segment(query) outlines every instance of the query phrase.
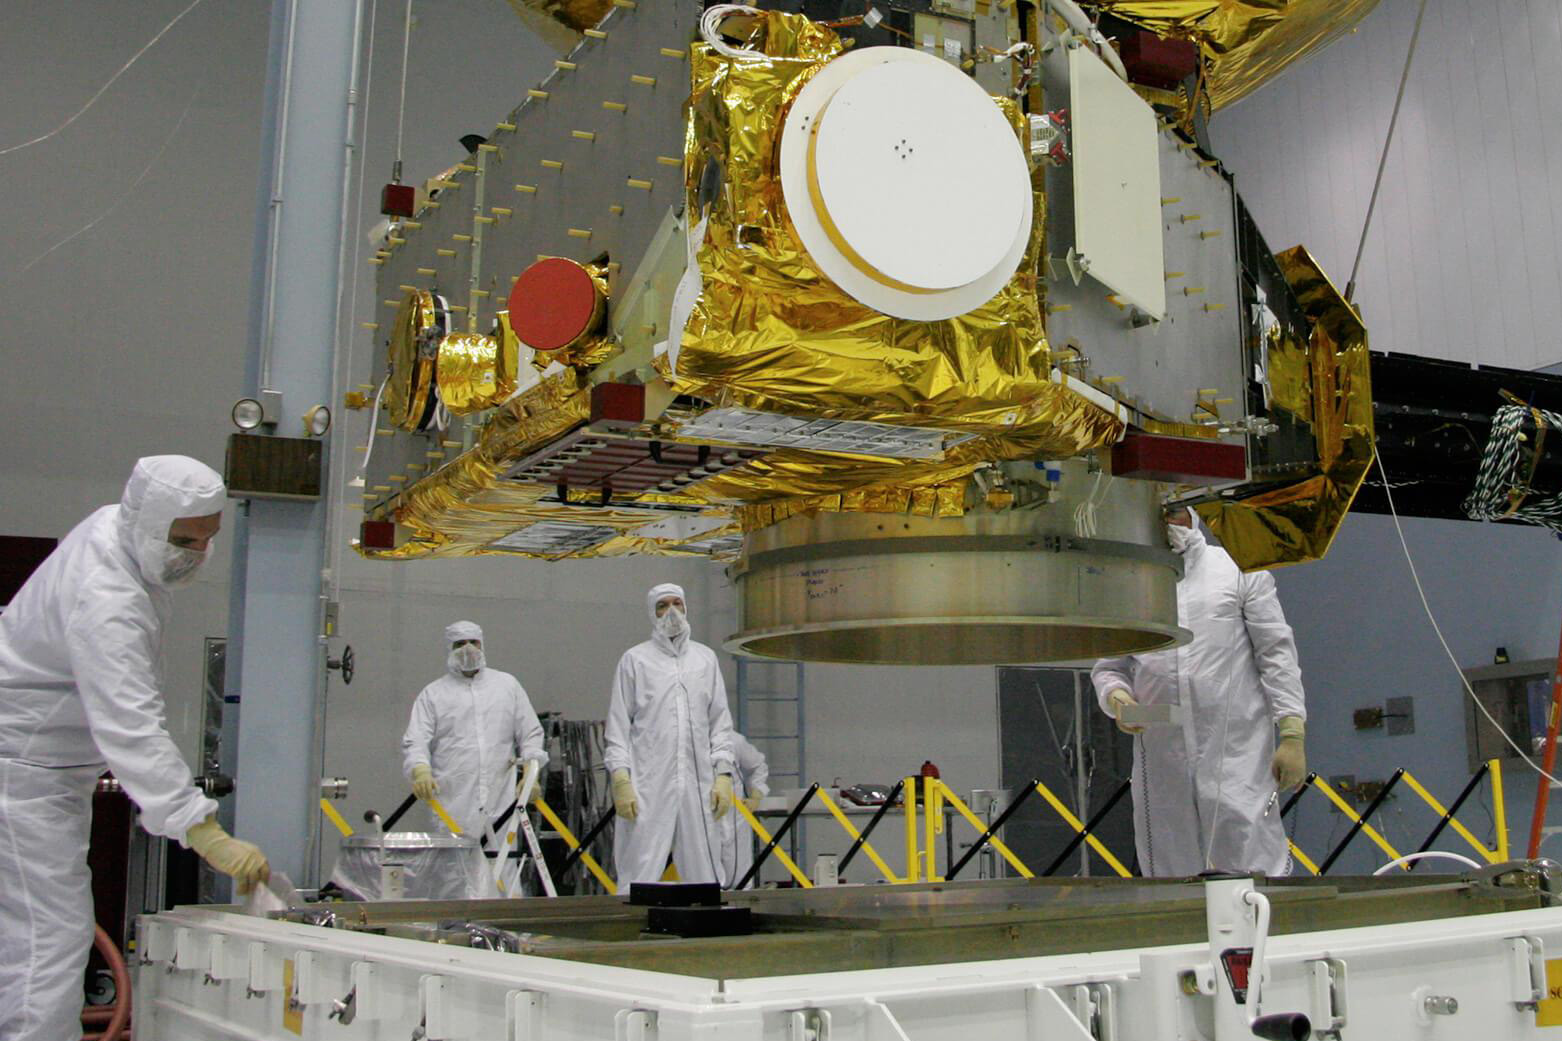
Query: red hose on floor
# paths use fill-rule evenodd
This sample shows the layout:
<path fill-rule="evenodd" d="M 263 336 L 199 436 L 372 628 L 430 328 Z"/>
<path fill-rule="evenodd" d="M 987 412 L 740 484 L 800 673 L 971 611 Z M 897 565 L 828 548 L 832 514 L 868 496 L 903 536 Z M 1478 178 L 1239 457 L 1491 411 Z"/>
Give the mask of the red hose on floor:
<path fill-rule="evenodd" d="M 83 1025 L 107 1024 L 101 1032 L 84 1034 L 83 1041 L 123 1041 L 127 1037 L 131 1010 L 131 980 L 125 961 L 114 943 L 101 927 L 95 927 L 94 947 L 110 968 L 115 988 L 115 1003 L 107 1006 L 88 1006 L 81 1012 Z"/>

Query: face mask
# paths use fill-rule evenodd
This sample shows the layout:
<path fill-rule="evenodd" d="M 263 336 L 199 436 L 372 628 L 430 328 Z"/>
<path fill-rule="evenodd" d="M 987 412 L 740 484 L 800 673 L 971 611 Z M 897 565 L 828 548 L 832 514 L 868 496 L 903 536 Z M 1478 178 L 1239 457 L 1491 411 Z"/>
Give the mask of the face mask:
<path fill-rule="evenodd" d="M 1188 527 L 1172 524 L 1167 525 L 1168 540 L 1172 549 L 1179 554 L 1184 553 L 1195 540 L 1195 531 L 1192 527 Z"/>
<path fill-rule="evenodd" d="M 454 670 L 465 673 L 479 671 L 485 666 L 485 657 L 481 647 L 473 644 L 465 644 L 459 647 L 453 648 L 447 660 L 449 667 Z"/>
<path fill-rule="evenodd" d="M 684 613 L 675 606 L 669 606 L 665 612 L 656 619 L 655 626 L 657 631 L 668 638 L 675 638 L 688 632 L 688 624 Z"/>
<path fill-rule="evenodd" d="M 209 544 L 207 550 L 196 550 L 165 543 L 160 552 L 162 557 L 160 575 L 160 584 L 168 588 L 182 587 L 192 582 L 197 572 L 206 559 L 209 552 Z"/>

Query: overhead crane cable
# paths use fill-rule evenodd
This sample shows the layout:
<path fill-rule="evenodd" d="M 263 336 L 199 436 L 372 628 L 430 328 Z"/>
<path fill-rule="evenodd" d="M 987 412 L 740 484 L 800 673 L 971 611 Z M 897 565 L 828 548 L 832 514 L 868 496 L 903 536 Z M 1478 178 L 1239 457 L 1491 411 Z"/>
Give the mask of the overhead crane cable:
<path fill-rule="evenodd" d="M 410 48 L 410 34 L 412 23 L 412 14 L 413 0 L 407 0 L 405 7 L 402 61 L 399 95 L 395 157 L 393 168 L 393 182 L 400 183 L 402 171 L 404 118 L 405 114 L 406 89 Z"/>
<path fill-rule="evenodd" d="M 184 17 L 201 4 L 205 0 L 192 0 L 192 2 L 177 14 L 110 77 L 80 108 L 57 127 L 41 135 L 15 145 L 0 149 L 0 157 L 46 141 L 64 131 L 89 110 L 97 100 L 148 51 L 153 47 Z"/>
<path fill-rule="evenodd" d="M 1355 291 L 1359 269 L 1380 190 L 1401 106 L 1427 5 L 1427 0 L 1420 0 L 1419 7 L 1388 128 L 1354 261 L 1345 294 L 1346 301 L 1354 306 Z"/>

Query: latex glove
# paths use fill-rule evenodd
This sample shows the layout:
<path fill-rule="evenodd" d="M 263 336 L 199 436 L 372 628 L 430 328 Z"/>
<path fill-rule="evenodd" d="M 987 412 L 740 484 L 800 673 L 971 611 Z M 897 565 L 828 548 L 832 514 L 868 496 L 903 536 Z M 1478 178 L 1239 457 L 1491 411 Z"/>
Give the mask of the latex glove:
<path fill-rule="evenodd" d="M 527 778 L 535 774 L 540 774 L 540 763 L 535 760 L 526 760 L 516 790 L 518 800 L 525 786 Z M 542 790 L 544 786 L 542 777 L 538 776 L 531 790 L 528 805 L 535 805 L 542 795 Z"/>
<path fill-rule="evenodd" d="M 731 776 L 727 774 L 717 774 L 711 791 L 710 804 L 713 818 L 720 819 L 730 810 L 734 803 L 734 790 Z"/>
<path fill-rule="evenodd" d="M 1107 694 L 1107 702 L 1110 713 L 1114 719 L 1119 719 L 1117 725 L 1119 730 L 1125 733 L 1133 735 L 1142 734 L 1145 728 L 1142 726 L 1123 723 L 1119 718 L 1124 705 L 1138 705 L 1137 701 L 1126 688 L 1115 688 Z"/>
<path fill-rule="evenodd" d="M 233 878 L 238 885 L 240 893 L 248 893 L 257 883 L 270 880 L 269 862 L 260 849 L 253 844 L 230 837 L 213 816 L 189 828 L 185 837 L 185 843 L 215 869 Z"/>
<path fill-rule="evenodd" d="M 627 769 L 619 769 L 612 773 L 612 790 L 616 813 L 620 817 L 627 820 L 636 820 L 639 812 L 637 796 L 632 783 L 630 773 Z"/>
<path fill-rule="evenodd" d="M 1295 789 L 1306 777 L 1308 772 L 1305 751 L 1305 724 L 1300 717 L 1288 716 L 1280 719 L 1277 725 L 1278 739 L 1271 767 L 1271 771 L 1279 790 Z"/>
<path fill-rule="evenodd" d="M 417 798 L 426 802 L 435 796 L 439 790 L 429 765 L 420 763 L 414 766 L 411 775 L 411 780 L 413 792 Z"/>
<path fill-rule="evenodd" d="M 751 813 L 757 811 L 764 797 L 758 794 L 752 794 L 747 796 L 742 800 L 745 806 Z"/>

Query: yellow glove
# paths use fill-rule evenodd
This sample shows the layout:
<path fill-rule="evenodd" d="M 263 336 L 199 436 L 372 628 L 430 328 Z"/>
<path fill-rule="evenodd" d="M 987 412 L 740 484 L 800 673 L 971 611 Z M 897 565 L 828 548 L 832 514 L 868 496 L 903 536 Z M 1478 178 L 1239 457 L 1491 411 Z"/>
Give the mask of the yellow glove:
<path fill-rule="evenodd" d="M 439 792 L 439 787 L 435 781 L 429 765 L 420 763 L 413 767 L 411 775 L 411 781 L 413 792 L 417 798 L 426 802 L 434 797 Z"/>
<path fill-rule="evenodd" d="M 731 775 L 725 774 L 717 774 L 711 791 L 710 804 L 714 819 L 719 819 L 729 811 L 734 803 L 734 793 Z"/>
<path fill-rule="evenodd" d="M 1288 716 L 1280 719 L 1277 725 L 1279 739 L 1276 746 L 1271 767 L 1271 771 L 1278 789 L 1287 790 L 1297 787 L 1308 775 L 1305 751 L 1305 723 L 1300 717 Z"/>
<path fill-rule="evenodd" d="M 270 879 L 269 861 L 256 845 L 229 836 L 212 815 L 187 830 L 185 843 L 215 869 L 233 878 L 238 884 L 240 894 L 248 893 L 256 884 Z"/>
<path fill-rule="evenodd" d="M 619 769 L 612 773 L 612 790 L 616 813 L 620 817 L 627 820 L 636 820 L 639 811 L 637 797 L 632 783 L 630 773 L 627 769 Z"/>
<path fill-rule="evenodd" d="M 747 796 L 742 800 L 745 806 L 751 813 L 757 811 L 764 797 L 758 794 L 752 794 Z"/>
<path fill-rule="evenodd" d="M 1107 698 L 1109 713 L 1114 719 L 1118 719 L 1117 725 L 1119 730 L 1125 733 L 1133 735 L 1142 734 L 1145 728 L 1142 726 L 1122 723 L 1119 718 L 1124 705 L 1138 705 L 1137 701 L 1127 689 L 1117 687 L 1108 693 Z"/>

